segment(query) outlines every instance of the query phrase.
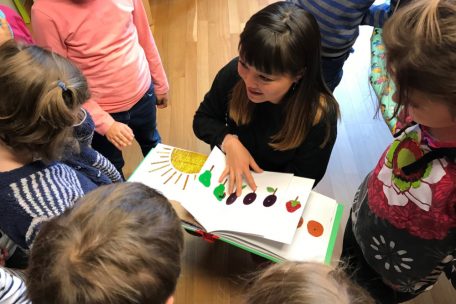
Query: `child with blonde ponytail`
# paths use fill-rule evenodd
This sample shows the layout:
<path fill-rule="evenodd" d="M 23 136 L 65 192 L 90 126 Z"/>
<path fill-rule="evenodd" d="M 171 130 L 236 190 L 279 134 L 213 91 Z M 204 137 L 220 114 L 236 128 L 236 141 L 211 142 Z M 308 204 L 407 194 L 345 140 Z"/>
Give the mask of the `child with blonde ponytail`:
<path fill-rule="evenodd" d="M 398 90 L 393 96 L 398 108 L 403 107 L 416 123 L 400 131 L 391 145 L 384 153 L 374 170 L 369 174 L 358 190 L 345 233 L 342 256 L 351 266 L 356 281 L 370 292 L 378 303 L 396 303 L 409 300 L 433 287 L 443 271 L 456 288 L 456 72 L 456 0 L 416 0 L 398 10 L 385 25 L 383 35 L 386 51 L 387 67 Z"/>

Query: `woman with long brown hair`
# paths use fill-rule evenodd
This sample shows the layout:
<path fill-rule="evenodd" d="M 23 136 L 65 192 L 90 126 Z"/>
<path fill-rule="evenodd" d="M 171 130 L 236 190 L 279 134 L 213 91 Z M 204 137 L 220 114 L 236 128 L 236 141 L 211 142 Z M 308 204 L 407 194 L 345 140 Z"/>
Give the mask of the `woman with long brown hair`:
<path fill-rule="evenodd" d="M 234 186 L 239 196 L 241 192 L 243 175 L 252 190 L 257 188 L 250 172 L 250 168 L 257 172 L 264 170 L 293 173 L 298 176 L 316 179 L 315 185 L 320 181 L 326 170 L 332 148 L 336 138 L 339 109 L 336 101 L 322 79 L 320 59 L 320 37 L 318 25 L 313 16 L 291 3 L 278 2 L 265 7 L 250 18 L 240 36 L 239 55 L 220 70 L 194 117 L 193 128 L 196 136 L 212 146 L 218 146 L 225 152 L 227 159 L 226 169 L 220 177 L 220 182 L 229 176 L 229 193 L 233 192 Z"/>

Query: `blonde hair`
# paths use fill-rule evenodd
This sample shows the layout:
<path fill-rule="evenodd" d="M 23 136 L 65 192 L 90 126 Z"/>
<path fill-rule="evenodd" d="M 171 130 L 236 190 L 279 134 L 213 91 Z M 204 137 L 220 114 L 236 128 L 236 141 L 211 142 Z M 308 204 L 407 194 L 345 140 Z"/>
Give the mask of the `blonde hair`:
<path fill-rule="evenodd" d="M 286 262 L 273 265 L 261 272 L 255 277 L 251 286 L 248 286 L 245 304 L 279 304 L 283 303 L 294 304 L 375 304 L 374 300 L 360 287 L 351 282 L 342 270 L 334 268 L 324 264 L 309 262 Z"/>
<path fill-rule="evenodd" d="M 63 147 L 72 141 L 72 126 L 77 120 L 77 111 L 90 96 L 86 79 L 76 66 L 71 63 L 65 58 L 36 46 L 25 46 L 16 44 L 12 39 L 0 46 L 0 142 L 16 152 L 33 154 L 35 158 L 39 158 L 48 161 L 59 158 L 62 152 Z"/>
<path fill-rule="evenodd" d="M 384 24 L 383 37 L 386 49 L 386 59 L 388 70 L 393 74 L 398 90 L 399 100 L 395 115 L 401 105 L 408 106 L 409 102 L 407 96 L 410 91 L 417 90 L 441 100 L 448 106 L 454 117 L 456 117 L 456 6 L 455 0 L 415 0 L 401 8 Z"/>
<path fill-rule="evenodd" d="M 27 276 L 29 298 L 35 304 L 42 304 L 62 303 L 66 304 L 127 303 L 165 303 L 174 291 L 180 271 L 180 262 L 183 245 L 183 237 L 180 221 L 168 200 L 158 192 L 140 183 L 125 183 L 103 186 L 91 192 L 77 202 L 74 208 L 44 224 L 37 237 L 32 248 Z"/>

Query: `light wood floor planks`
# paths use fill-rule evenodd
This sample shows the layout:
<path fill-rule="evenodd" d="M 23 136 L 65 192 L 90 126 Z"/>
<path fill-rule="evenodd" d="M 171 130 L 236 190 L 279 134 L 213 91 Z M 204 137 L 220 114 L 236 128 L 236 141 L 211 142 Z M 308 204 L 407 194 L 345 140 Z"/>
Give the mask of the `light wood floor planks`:
<path fill-rule="evenodd" d="M 166 109 L 158 111 L 158 127 L 164 143 L 205 153 L 209 153 L 209 147 L 195 138 L 192 129 L 192 121 L 194 112 L 210 86 L 215 75 L 221 67 L 237 54 L 238 36 L 250 16 L 273 0 L 150 0 L 151 26 L 171 85 L 170 104 Z M 392 137 L 382 120 L 373 118 L 375 113 L 375 102 L 369 89 L 367 77 L 369 64 L 369 41 L 371 28 L 363 27 L 354 52 L 345 65 L 345 75 L 335 94 L 341 106 L 342 118 L 338 130 L 338 137 L 326 175 L 317 187 L 317 191 L 334 198 L 346 206 L 345 219 L 354 194 L 358 186 L 368 172 L 373 168 L 382 152 L 390 142 Z M 186 235 L 185 254 L 183 261 L 183 271 L 176 292 L 176 303 L 240 303 L 240 293 L 243 282 L 242 276 L 255 268 L 249 254 L 223 243 L 209 244 L 198 238 Z M 447 280 L 443 278 L 432 291 L 425 294 L 410 302 L 410 304 L 441 304 L 454 303 L 456 294 Z M 125 174 L 129 176 L 142 159 L 139 147 L 135 146 L 125 152 L 127 163 Z M 340 253 L 342 235 L 340 234 L 336 248 L 335 257 Z"/>

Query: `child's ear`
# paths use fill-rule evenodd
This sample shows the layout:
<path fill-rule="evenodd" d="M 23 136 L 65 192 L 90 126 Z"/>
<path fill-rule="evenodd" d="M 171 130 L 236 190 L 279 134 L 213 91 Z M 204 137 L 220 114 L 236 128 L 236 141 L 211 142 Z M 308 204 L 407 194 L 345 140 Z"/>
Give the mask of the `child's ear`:
<path fill-rule="evenodd" d="M 173 304 L 174 303 L 174 299 L 173 295 L 169 297 L 165 304 Z"/>

